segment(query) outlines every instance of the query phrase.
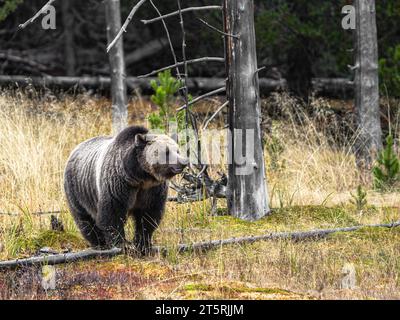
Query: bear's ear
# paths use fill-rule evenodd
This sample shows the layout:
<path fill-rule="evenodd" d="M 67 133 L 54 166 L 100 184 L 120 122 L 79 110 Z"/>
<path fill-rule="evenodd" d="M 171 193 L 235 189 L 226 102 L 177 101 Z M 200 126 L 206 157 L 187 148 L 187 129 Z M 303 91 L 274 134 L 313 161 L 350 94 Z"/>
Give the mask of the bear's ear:
<path fill-rule="evenodd" d="M 135 137 L 135 145 L 143 145 L 147 143 L 146 136 L 145 134 L 137 134 Z"/>

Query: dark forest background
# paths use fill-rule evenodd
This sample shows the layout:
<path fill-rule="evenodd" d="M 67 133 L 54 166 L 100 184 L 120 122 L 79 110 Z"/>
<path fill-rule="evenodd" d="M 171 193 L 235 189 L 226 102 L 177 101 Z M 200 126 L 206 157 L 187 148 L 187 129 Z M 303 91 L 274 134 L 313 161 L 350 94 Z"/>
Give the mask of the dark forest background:
<path fill-rule="evenodd" d="M 57 30 L 42 30 L 40 19 L 27 29 L 17 31 L 18 25 L 34 15 L 45 4 L 44 0 L 0 0 L 0 75 L 48 75 L 59 76 L 108 75 L 109 71 L 106 49 L 107 42 L 104 3 L 99 0 L 88 0 L 82 1 L 72 0 L 55 2 L 57 13 Z M 257 45 L 259 65 L 268 67 L 260 73 L 261 77 L 278 79 L 282 77 L 288 80 L 289 86 L 300 93 L 309 90 L 312 77 L 335 78 L 353 78 L 348 66 L 353 63 L 351 30 L 342 30 L 341 23 L 343 16 L 341 12 L 342 7 L 352 1 L 304 0 L 256 0 L 256 19 Z M 127 76 L 136 76 L 170 64 L 173 60 L 165 39 L 165 33 L 160 22 L 148 25 L 141 24 L 140 19 L 158 16 L 152 6 L 148 3 L 138 12 L 124 37 L 127 71 Z M 400 96 L 400 0 L 380 0 L 376 2 L 377 10 L 378 38 L 381 86 L 381 92 L 394 96 Z M 196 18 L 202 18 L 212 25 L 221 28 L 222 24 L 221 13 L 216 11 L 206 12 L 185 14 L 185 21 L 187 32 L 188 58 L 207 56 L 222 56 L 224 51 L 221 35 L 211 30 Z M 223 65 L 216 63 L 190 65 L 189 70 L 190 76 L 207 77 L 222 77 L 226 74 Z M 179 58 L 181 42 L 181 32 L 177 17 L 167 20 L 173 43 Z M 173 1 L 157 1 L 157 6 L 163 14 L 177 10 L 177 3 Z M 183 6 L 196 6 L 219 3 L 214 0 L 184 0 Z M 126 18 L 135 1 L 122 0 L 122 20 Z"/>

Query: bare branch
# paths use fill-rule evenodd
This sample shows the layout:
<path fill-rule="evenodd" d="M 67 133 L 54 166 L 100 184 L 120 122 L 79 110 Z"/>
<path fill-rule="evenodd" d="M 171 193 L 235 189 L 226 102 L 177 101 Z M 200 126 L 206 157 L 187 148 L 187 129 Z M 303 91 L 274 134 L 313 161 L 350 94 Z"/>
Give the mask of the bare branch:
<path fill-rule="evenodd" d="M 220 88 L 215 90 L 207 93 L 194 99 L 186 104 L 177 109 L 177 111 L 180 111 L 187 108 L 187 107 L 192 105 L 204 99 L 209 97 L 226 91 L 226 87 L 222 87 Z"/>
<path fill-rule="evenodd" d="M 309 239 L 313 240 L 317 240 L 338 232 L 353 232 L 365 228 L 392 228 L 400 226 L 400 221 L 386 224 L 361 225 L 341 228 L 329 229 L 320 229 L 308 231 L 288 232 L 271 233 L 269 234 L 257 236 L 250 236 L 220 240 L 201 242 L 188 245 L 182 244 L 177 247 L 177 252 L 180 253 L 191 251 L 196 252 L 202 252 L 227 245 L 250 244 L 259 241 L 285 240 L 300 241 Z"/>
<path fill-rule="evenodd" d="M 171 39 L 169 31 L 167 26 L 163 18 L 161 13 L 152 0 L 149 0 L 151 4 L 161 19 L 163 26 L 164 29 L 166 33 L 170 48 L 172 56 L 173 56 L 174 63 L 177 64 L 177 58 L 174 49 Z M 178 79 L 181 83 L 182 78 L 181 80 L 180 72 L 178 67 L 176 67 L 176 71 Z"/>
<path fill-rule="evenodd" d="M 64 211 L 59 210 L 57 211 L 48 211 L 30 212 L 27 214 L 31 215 L 42 215 L 59 214 L 63 212 Z M 0 212 L 0 215 L 11 216 L 20 216 L 24 213 L 7 212 Z"/>
<path fill-rule="evenodd" d="M 220 30 L 217 28 L 211 25 L 207 22 L 204 20 L 200 18 L 197 19 L 209 28 L 225 36 L 232 37 L 238 39 L 240 39 L 240 36 L 238 35 L 229 34 Z"/>
<path fill-rule="evenodd" d="M 180 15 L 180 13 L 192 12 L 208 10 L 213 10 L 217 9 L 218 10 L 222 10 L 222 7 L 220 6 L 203 6 L 199 7 L 191 7 L 179 10 L 162 16 L 148 20 L 141 20 L 142 23 L 147 24 L 153 23 L 161 20 L 167 18 L 175 16 Z"/>
<path fill-rule="evenodd" d="M 137 11 L 147 0 L 140 0 L 132 9 L 126 20 L 124 24 L 120 30 L 117 35 L 107 47 L 107 52 L 108 52 L 114 47 L 117 42 L 121 37 L 126 30 L 133 17 Z"/>
<path fill-rule="evenodd" d="M 39 16 L 45 12 L 51 4 L 57 0 L 50 0 L 31 18 L 29 19 L 24 23 L 19 25 L 19 28 L 22 29 L 26 28 L 29 24 L 33 23 Z"/>
<path fill-rule="evenodd" d="M 229 105 L 229 101 L 227 101 L 217 109 L 214 113 L 206 122 L 203 127 L 203 130 L 206 130 L 210 122 L 222 111 L 225 107 Z"/>
<path fill-rule="evenodd" d="M 224 63 L 225 61 L 225 59 L 224 58 L 214 57 L 202 57 L 204 58 L 200 58 L 189 60 L 186 61 L 187 64 L 191 64 L 203 62 L 220 62 Z M 155 70 L 147 74 L 138 76 L 139 79 L 142 78 L 148 77 L 159 73 L 160 72 L 178 67 L 182 66 L 186 63 L 184 62 L 178 62 L 176 64 L 161 68 L 157 70 Z"/>
<path fill-rule="evenodd" d="M 183 92 L 185 105 L 187 105 L 189 101 L 189 95 L 187 83 L 188 81 L 188 65 L 186 57 L 186 31 L 185 33 L 183 14 L 180 0 L 177 0 L 178 10 L 182 35 L 182 54 L 184 70 L 184 83 Z M 185 110 L 185 121 L 186 141 L 186 145 L 190 146 L 189 127 L 189 120 L 194 130 L 197 143 L 197 152 L 196 156 L 200 164 L 201 163 L 200 154 L 201 154 L 200 150 L 201 146 L 199 141 L 198 130 L 196 120 L 194 116 L 187 107 Z M 190 160 L 190 147 L 189 147 L 187 151 L 187 156 Z M 188 168 L 192 169 L 191 163 Z"/>

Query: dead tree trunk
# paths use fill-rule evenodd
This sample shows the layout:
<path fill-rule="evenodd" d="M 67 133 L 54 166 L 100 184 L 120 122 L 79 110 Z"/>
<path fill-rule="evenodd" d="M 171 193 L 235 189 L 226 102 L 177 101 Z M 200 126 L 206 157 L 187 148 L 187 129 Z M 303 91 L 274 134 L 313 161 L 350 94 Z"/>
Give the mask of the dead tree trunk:
<path fill-rule="evenodd" d="M 64 32 L 64 52 L 65 70 L 67 76 L 75 76 L 76 64 L 74 38 L 74 16 L 71 12 L 70 8 L 74 5 L 71 0 L 67 1 L 61 1 L 62 7 L 62 12 Z"/>
<path fill-rule="evenodd" d="M 374 0 L 355 0 L 356 17 L 355 46 L 355 107 L 356 121 L 358 132 L 358 140 L 356 146 L 356 152 L 358 164 L 363 168 L 368 169 L 377 153 L 382 147 L 382 134 L 380 118 L 379 101 L 378 55 L 376 16 Z"/>
<path fill-rule="evenodd" d="M 109 58 L 111 73 L 111 83 L 112 105 L 112 115 L 113 131 L 115 135 L 127 126 L 127 94 L 126 83 L 125 66 L 123 44 L 122 36 L 109 52 Z M 106 0 L 105 4 L 106 6 L 107 34 L 108 42 L 111 42 L 116 36 L 121 28 L 120 0 Z"/>
<path fill-rule="evenodd" d="M 260 125 L 260 104 L 254 20 L 254 5 L 253 0 L 224 0 L 224 30 L 227 35 L 225 39 L 226 58 L 225 58 L 228 77 L 227 86 L 227 92 L 229 103 L 229 129 L 230 133 L 229 142 L 229 169 L 228 190 L 227 194 L 229 211 L 231 215 L 246 220 L 253 221 L 261 218 L 269 213 L 268 199 L 266 182 L 261 130 Z"/>

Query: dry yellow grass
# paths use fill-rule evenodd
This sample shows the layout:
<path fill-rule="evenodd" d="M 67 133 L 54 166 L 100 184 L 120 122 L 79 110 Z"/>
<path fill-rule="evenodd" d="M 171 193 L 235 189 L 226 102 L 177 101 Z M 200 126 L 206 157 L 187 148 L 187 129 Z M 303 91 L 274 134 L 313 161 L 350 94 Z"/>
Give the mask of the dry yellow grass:
<path fill-rule="evenodd" d="M 400 298 L 400 230 L 365 230 L 350 234 L 339 234 L 320 241 L 295 243 L 287 241 L 257 243 L 252 245 L 220 248 L 203 255 L 189 254 L 178 256 L 171 253 L 167 258 L 155 257 L 139 260 L 121 257 L 102 264 L 108 271 L 128 272 L 130 281 L 107 278 L 110 294 L 105 298 L 236 298 L 255 299 L 362 298 L 367 299 Z M 0 215 L 0 259 L 30 255 L 43 246 L 78 249 L 86 246 L 67 211 L 62 189 L 62 176 L 66 159 L 76 144 L 91 137 L 110 133 L 110 113 L 106 99 L 84 96 L 56 98 L 47 96 L 40 98 L 33 92 L 0 94 L 0 212 L 14 212 L 17 216 Z M 381 194 L 368 190 L 369 206 L 359 213 L 349 202 L 351 194 L 359 183 L 360 179 L 350 147 L 333 147 L 328 136 L 319 130 L 314 120 L 304 117 L 302 126 L 289 117 L 284 121 L 273 122 L 272 136 L 275 141 L 267 141 L 266 160 L 270 195 L 274 211 L 271 216 L 254 223 L 243 222 L 228 216 L 211 216 L 209 201 L 190 204 L 168 204 L 165 218 L 154 238 L 156 243 L 172 247 L 178 243 L 287 230 L 302 230 L 399 220 L 399 193 Z M 49 231 L 49 217 L 33 215 L 34 211 L 62 210 L 60 216 L 67 230 L 62 233 Z M 147 103 L 139 99 L 130 104 L 131 123 L 144 123 L 145 116 L 141 110 L 152 110 Z M 341 289 L 342 269 L 345 264 L 353 264 L 356 274 L 356 287 L 352 289 Z M 295 108 L 295 101 L 284 95 L 275 97 L 285 109 Z M 0 297 L 27 297 L 26 293 L 15 291 L 2 294 L 2 281 L 0 276 Z M 80 296 L 77 291 L 85 282 L 75 288 L 72 280 L 70 297 Z M 64 272 L 77 272 L 74 266 L 58 267 Z M 225 203 L 219 200 L 219 211 L 224 212 Z M 128 235 L 132 238 L 132 225 L 128 225 Z M 34 297 L 47 297 L 35 291 Z M 96 290 L 89 298 L 96 298 Z M 272 143 L 274 151 L 268 151 Z M 65 297 L 55 294 L 56 299 Z"/>

